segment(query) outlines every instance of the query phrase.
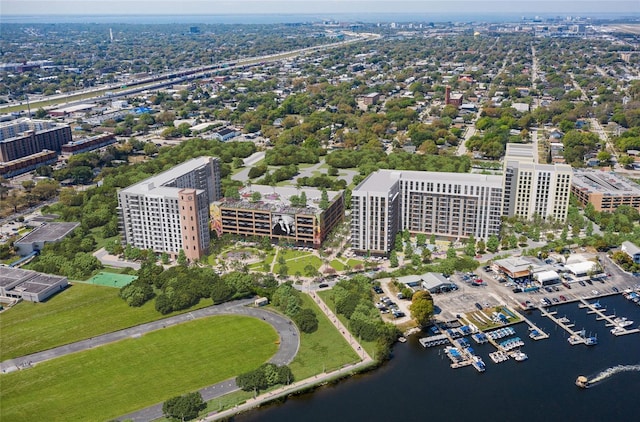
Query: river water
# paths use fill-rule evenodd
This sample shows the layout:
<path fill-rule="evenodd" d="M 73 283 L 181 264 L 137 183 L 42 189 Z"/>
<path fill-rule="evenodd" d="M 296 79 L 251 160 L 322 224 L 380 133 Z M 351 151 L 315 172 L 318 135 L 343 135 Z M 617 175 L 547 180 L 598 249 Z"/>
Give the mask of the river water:
<path fill-rule="evenodd" d="M 530 358 L 524 362 L 509 361 L 495 365 L 487 355 L 494 350 L 493 346 L 471 344 L 487 365 L 486 373 L 478 373 L 472 366 L 456 369 L 450 368 L 448 359 L 442 352 L 443 346 L 424 349 L 413 336 L 407 343 L 395 345 L 393 358 L 382 367 L 369 373 L 353 377 L 336 385 L 322 387 L 314 392 L 288 399 L 284 404 L 267 406 L 237 417 L 236 421 L 305 421 L 417 421 L 432 420 L 455 421 L 471 420 L 478 421 L 639 421 L 638 402 L 640 395 L 640 333 L 614 337 L 602 321 L 597 321 L 595 315 L 587 315 L 586 309 L 579 309 L 576 302 L 551 308 L 561 317 L 565 315 L 576 324 L 575 328 L 597 335 L 600 344 L 592 347 L 581 345 L 571 346 L 566 340 L 567 334 L 537 311 L 533 311 L 527 316 L 552 337 L 538 341 L 529 340 L 526 324 L 515 325 L 516 334 L 526 342 L 523 350 Z M 600 303 L 611 313 L 634 320 L 634 328 L 640 324 L 640 307 L 619 296 L 600 299 Z M 577 388 L 574 383 L 579 374 L 592 379 L 602 372 L 618 365 L 634 365 L 626 371 L 619 371 L 587 389 Z"/>

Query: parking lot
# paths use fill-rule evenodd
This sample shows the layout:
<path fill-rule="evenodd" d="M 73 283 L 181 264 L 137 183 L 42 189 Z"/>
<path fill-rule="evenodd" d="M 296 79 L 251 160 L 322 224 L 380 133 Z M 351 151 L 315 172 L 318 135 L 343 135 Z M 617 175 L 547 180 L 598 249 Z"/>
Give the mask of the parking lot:
<path fill-rule="evenodd" d="M 507 305 L 533 308 L 557 305 L 585 299 L 590 299 L 619 293 L 626 289 L 636 287 L 640 282 L 640 278 L 628 274 L 622 271 L 609 260 L 605 255 L 601 253 L 600 258 L 607 276 L 581 283 L 577 282 L 570 283 L 568 288 L 561 284 L 541 288 L 537 291 L 513 293 L 514 286 L 506 282 L 498 282 L 499 275 L 492 271 L 487 271 L 483 268 L 479 268 L 474 272 L 475 276 L 464 280 L 462 273 L 457 273 L 451 276 L 451 281 L 458 285 L 458 290 L 446 293 L 434 294 L 434 303 L 440 312 L 435 317 L 444 321 L 455 319 L 457 315 L 478 309 L 476 304 L 484 307 L 491 307 L 503 304 Z M 473 282 L 476 278 L 483 281 L 482 286 Z"/>

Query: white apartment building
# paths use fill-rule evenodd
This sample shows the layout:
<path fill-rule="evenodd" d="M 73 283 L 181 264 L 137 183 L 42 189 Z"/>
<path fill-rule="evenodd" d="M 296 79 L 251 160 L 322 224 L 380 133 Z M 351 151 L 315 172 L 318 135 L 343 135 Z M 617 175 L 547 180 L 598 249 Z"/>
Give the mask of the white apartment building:
<path fill-rule="evenodd" d="M 501 220 L 502 177 L 473 174 L 407 171 L 381 170 L 370 175 L 352 191 L 351 210 L 351 236 L 352 248 L 358 252 L 368 252 L 376 254 L 386 254 L 393 248 L 397 231 L 406 230 L 416 233 L 424 233 L 456 238 L 473 236 L 486 239 L 491 235 L 499 233 Z"/>
<path fill-rule="evenodd" d="M 565 164 L 537 164 L 534 156 L 533 145 L 508 144 L 504 161 L 504 173 L 503 214 L 507 216 L 515 216 L 527 218 L 531 218 L 536 215 L 546 218 L 551 218 L 561 221 L 566 220 L 571 186 L 572 170 L 570 166 Z"/>
<path fill-rule="evenodd" d="M 418 232 L 458 238 L 466 238 L 472 235 L 477 238 L 487 239 L 490 235 L 499 233 L 501 222 L 502 176 L 459 173 L 447 173 L 412 171 L 403 171 L 400 181 L 401 201 L 400 225 L 402 230 L 407 229 L 411 232 Z"/>
<path fill-rule="evenodd" d="M 176 258 L 180 250 L 184 250 L 186 257 L 190 260 L 198 259 L 208 252 L 210 242 L 209 227 L 209 208 L 211 203 L 220 199 L 220 164 L 218 159 L 213 157 L 199 157 L 186 162 L 171 169 L 121 190 L 118 193 L 120 225 L 124 243 L 140 249 L 150 249 L 157 252 L 165 252 Z"/>
<path fill-rule="evenodd" d="M 379 171 L 369 175 L 353 190 L 351 200 L 351 244 L 353 249 L 361 253 L 385 254 L 393 248 L 396 234 L 399 230 L 400 194 L 400 186 L 399 182 L 401 173 L 393 171 Z"/>

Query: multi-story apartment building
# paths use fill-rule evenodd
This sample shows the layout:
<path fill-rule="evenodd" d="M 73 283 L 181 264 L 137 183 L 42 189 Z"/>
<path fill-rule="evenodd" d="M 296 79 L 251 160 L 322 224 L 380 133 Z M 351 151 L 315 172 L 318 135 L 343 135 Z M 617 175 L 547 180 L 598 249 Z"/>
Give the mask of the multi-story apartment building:
<path fill-rule="evenodd" d="M 393 248 L 396 232 L 405 229 L 415 233 L 425 233 L 454 238 L 463 238 L 473 236 L 487 239 L 490 235 L 499 233 L 501 217 L 502 181 L 501 176 L 493 176 L 472 174 L 382 170 L 372 174 L 354 189 L 352 193 L 351 227 L 352 247 L 356 252 L 369 252 L 375 254 L 385 254 Z"/>
<path fill-rule="evenodd" d="M 209 208 L 211 203 L 220 199 L 220 164 L 218 158 L 208 157 L 199 157 L 176 166 L 171 169 L 121 190 L 118 194 L 120 225 L 124 243 L 142 249 L 150 249 L 157 252 L 165 252 L 175 258 L 183 249 L 187 258 L 192 261 L 199 258 L 208 252 L 210 242 L 209 221 Z"/>
<path fill-rule="evenodd" d="M 24 118 L 4 123 L 0 125 L 0 162 L 7 162 L 15 160 L 47 150 L 60 152 L 62 145 L 72 141 L 72 136 L 70 127 L 65 124 L 59 124 L 54 122 L 28 119 Z"/>
<path fill-rule="evenodd" d="M 590 203 L 593 205 L 596 211 L 605 212 L 612 212 L 622 205 L 628 205 L 640 211 L 640 188 L 637 184 L 632 182 L 621 176 L 607 172 L 587 170 L 575 170 L 573 176 L 571 189 L 574 194 L 580 203 L 584 206 Z"/>
<path fill-rule="evenodd" d="M 471 236 L 484 239 L 499 233 L 502 216 L 517 216 L 530 218 L 536 215 L 561 221 L 566 220 L 572 175 L 571 167 L 563 164 L 545 165 L 535 164 L 532 145 L 508 144 L 503 176 L 474 174 L 381 170 L 370 175 L 353 190 L 351 204 L 351 241 L 354 251 L 363 253 L 386 254 L 393 248 L 397 231 L 405 230 L 453 238 L 467 238 Z"/>
<path fill-rule="evenodd" d="M 460 173 L 445 173 L 404 171 L 400 180 L 401 202 L 400 226 L 402 230 L 407 229 L 412 232 L 432 233 L 441 236 L 466 238 L 470 236 L 486 239 L 491 235 L 499 233 L 501 222 L 502 177 L 498 176 Z"/>
<path fill-rule="evenodd" d="M 326 204 L 322 200 L 322 191 L 311 188 L 299 189 L 288 187 L 274 187 L 253 185 L 240 191 L 240 198 L 226 198 L 211 205 L 211 228 L 219 235 L 226 233 L 248 236 L 268 237 L 273 241 L 282 241 L 299 246 L 319 248 L 328 234 L 344 218 L 344 196 L 342 191 L 327 191 Z M 304 204 L 299 202 L 301 196 L 308 198 Z M 293 200 L 292 197 L 297 197 L 298 201 Z"/>
<path fill-rule="evenodd" d="M 400 197 L 400 172 L 388 171 L 379 171 L 371 174 L 365 179 L 352 191 L 351 204 L 351 246 L 356 252 L 379 254 L 385 254 L 393 248 L 395 237 L 399 229 Z"/>
<path fill-rule="evenodd" d="M 504 161 L 504 186 L 502 204 L 502 213 L 506 216 L 515 216 L 527 218 L 531 218 L 535 215 L 545 218 L 552 218 L 559 221 L 566 220 L 571 187 L 572 171 L 571 166 L 564 164 L 537 164 L 534 159 L 533 145 L 513 144 L 508 144 Z"/>

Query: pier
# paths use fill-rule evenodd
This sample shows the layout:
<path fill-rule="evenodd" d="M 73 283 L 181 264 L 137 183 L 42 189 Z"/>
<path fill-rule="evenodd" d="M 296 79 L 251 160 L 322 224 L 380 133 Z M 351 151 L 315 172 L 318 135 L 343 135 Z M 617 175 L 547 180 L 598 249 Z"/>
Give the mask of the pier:
<path fill-rule="evenodd" d="M 529 326 L 530 336 L 533 340 L 540 340 L 549 338 L 549 335 L 539 328 L 531 321 L 523 315 L 518 312 L 514 309 L 511 309 L 511 313 L 512 312 Z"/>
<path fill-rule="evenodd" d="M 618 336 L 636 333 L 640 332 L 640 329 L 636 328 L 627 329 L 626 327 L 622 327 L 615 321 L 616 315 L 605 315 L 606 309 L 604 308 L 595 306 L 584 299 L 580 299 L 579 308 L 585 308 L 590 309 L 586 312 L 589 314 L 596 314 L 596 320 L 605 320 L 608 327 L 614 327 L 615 329 L 611 331 L 613 335 Z"/>
<path fill-rule="evenodd" d="M 568 333 L 570 334 L 569 341 L 570 345 L 583 344 L 587 344 L 586 338 L 584 336 L 582 332 L 573 330 L 574 324 L 568 323 L 563 322 L 562 320 L 555 317 L 556 311 L 550 312 L 543 308 L 539 308 L 542 315 L 550 319 L 555 323 L 562 328 Z"/>

